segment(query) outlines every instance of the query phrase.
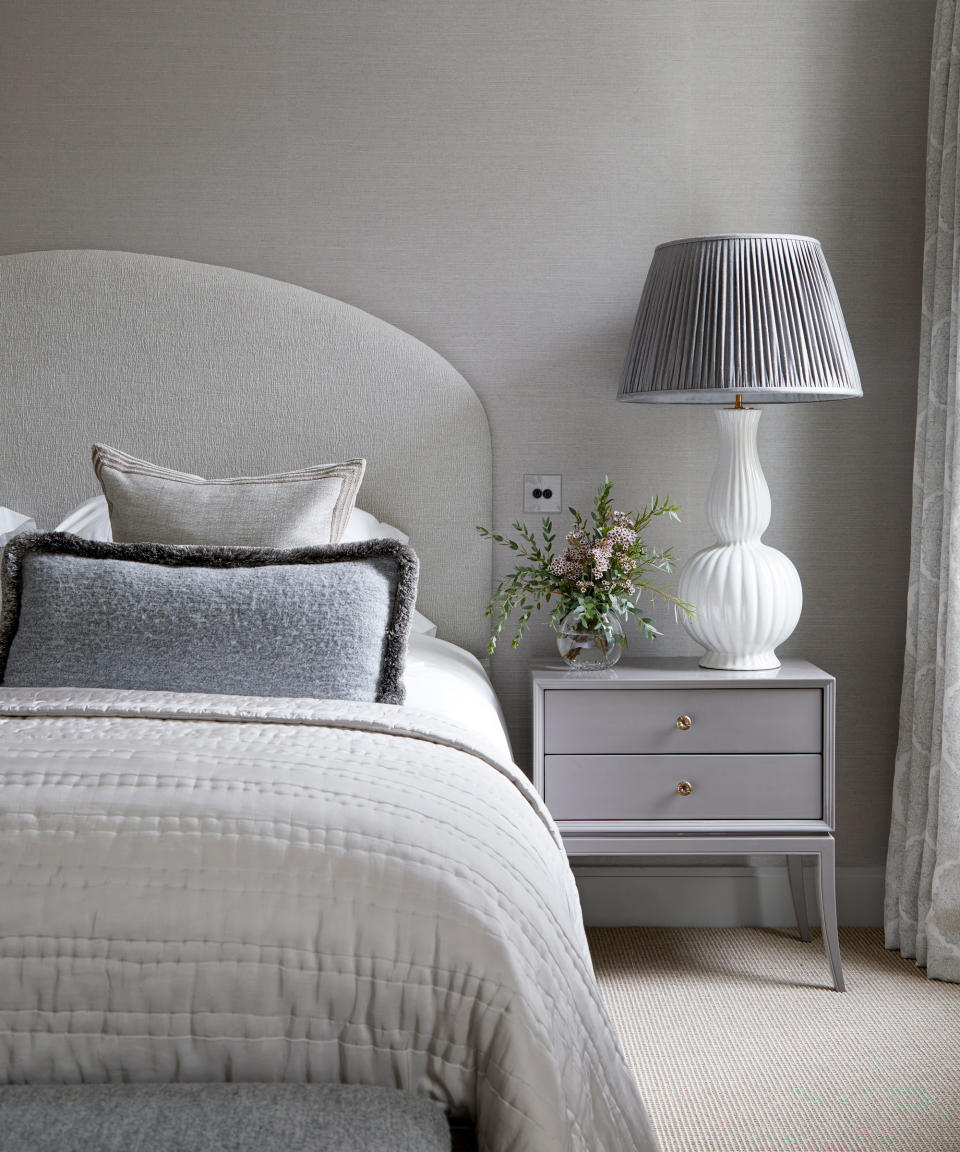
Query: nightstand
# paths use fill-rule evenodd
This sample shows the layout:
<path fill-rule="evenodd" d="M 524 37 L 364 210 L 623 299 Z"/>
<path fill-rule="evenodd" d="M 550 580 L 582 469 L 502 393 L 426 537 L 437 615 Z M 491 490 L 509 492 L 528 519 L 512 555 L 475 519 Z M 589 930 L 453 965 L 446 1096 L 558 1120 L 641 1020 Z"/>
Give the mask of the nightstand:
<path fill-rule="evenodd" d="M 822 933 L 835 989 L 843 992 L 835 896 L 834 787 L 835 679 L 804 660 L 785 660 L 779 669 L 757 672 L 729 672 L 701 669 L 693 659 L 626 660 L 605 672 L 572 672 L 561 664 L 546 664 L 532 672 L 534 700 L 533 781 L 557 822 L 569 856 L 706 855 L 784 855 L 800 936 L 810 941 L 802 868 L 803 857 L 816 857 Z"/>

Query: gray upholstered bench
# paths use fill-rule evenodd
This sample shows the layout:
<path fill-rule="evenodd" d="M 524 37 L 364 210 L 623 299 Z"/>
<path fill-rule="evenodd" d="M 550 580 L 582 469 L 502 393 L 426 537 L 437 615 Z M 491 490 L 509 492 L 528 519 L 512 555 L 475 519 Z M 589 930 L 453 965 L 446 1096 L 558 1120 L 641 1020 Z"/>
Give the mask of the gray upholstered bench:
<path fill-rule="evenodd" d="M 390 1089 L 360 1086 L 267 1084 L 123 1084 L 115 1085 L 0 1086 L 0 1141 L 4 1152 L 256 1152 L 269 1149 L 273 1152 L 451 1152 L 450 1129 L 442 1106 L 428 1100 Z"/>

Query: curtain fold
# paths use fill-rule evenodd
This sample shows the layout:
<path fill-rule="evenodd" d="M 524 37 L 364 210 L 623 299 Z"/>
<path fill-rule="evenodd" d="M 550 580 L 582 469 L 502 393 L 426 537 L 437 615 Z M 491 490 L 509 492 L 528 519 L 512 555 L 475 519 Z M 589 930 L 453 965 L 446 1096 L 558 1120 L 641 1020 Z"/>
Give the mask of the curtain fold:
<path fill-rule="evenodd" d="M 960 14 L 956 0 L 939 0 L 936 15 L 930 85 L 923 295 L 906 651 L 886 878 L 885 943 L 925 966 L 930 977 L 960 981 L 960 480 L 957 476 L 958 332 L 960 325 L 960 214 L 958 168 L 960 133 Z"/>

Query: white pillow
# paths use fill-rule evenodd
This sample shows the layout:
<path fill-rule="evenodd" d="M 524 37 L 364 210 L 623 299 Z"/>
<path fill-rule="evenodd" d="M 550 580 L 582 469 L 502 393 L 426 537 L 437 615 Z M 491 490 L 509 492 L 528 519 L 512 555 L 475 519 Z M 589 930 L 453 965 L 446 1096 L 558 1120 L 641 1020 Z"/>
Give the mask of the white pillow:
<path fill-rule="evenodd" d="M 89 539 L 111 541 L 112 537 L 107 500 L 101 495 L 88 500 L 73 511 L 55 529 Z M 355 507 L 351 512 L 340 542 L 345 543 L 377 538 L 392 538 L 405 544 L 409 542 L 409 537 L 398 529 L 388 524 L 380 522 L 372 514 Z M 413 617 L 412 631 L 418 635 L 437 636 L 437 625 L 415 610 Z"/>
<path fill-rule="evenodd" d="M 362 541 L 376 537 L 380 524 L 375 516 L 355 506 L 351 511 L 342 535 L 340 539 L 340 543 L 349 543 Z"/>
<path fill-rule="evenodd" d="M 340 541 L 341 543 L 354 542 L 377 538 L 386 538 L 395 539 L 404 544 L 409 544 L 409 537 L 399 529 L 384 522 L 379 522 L 376 517 L 369 513 L 355 507 L 351 512 Z"/>
<path fill-rule="evenodd" d="M 36 526 L 33 520 L 26 516 L 6 507 L 0 507 L 0 548 L 13 537 L 21 533 L 36 531 Z"/>
<path fill-rule="evenodd" d="M 55 531 L 68 532 L 87 539 L 111 541 L 112 537 L 108 505 L 105 496 L 101 495 L 89 499 L 75 509 L 56 527 Z"/>

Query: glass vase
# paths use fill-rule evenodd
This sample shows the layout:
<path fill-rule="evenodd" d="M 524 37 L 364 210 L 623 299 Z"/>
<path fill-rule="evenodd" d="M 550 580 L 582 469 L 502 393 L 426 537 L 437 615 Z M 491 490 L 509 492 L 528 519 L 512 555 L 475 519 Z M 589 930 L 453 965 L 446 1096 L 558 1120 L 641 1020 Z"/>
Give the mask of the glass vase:
<path fill-rule="evenodd" d="M 627 642 L 619 618 L 611 613 L 605 619 L 605 627 L 588 628 L 577 618 L 575 613 L 570 613 L 556 625 L 558 651 L 563 661 L 569 668 L 577 670 L 601 670 L 613 667 L 619 661 Z"/>

